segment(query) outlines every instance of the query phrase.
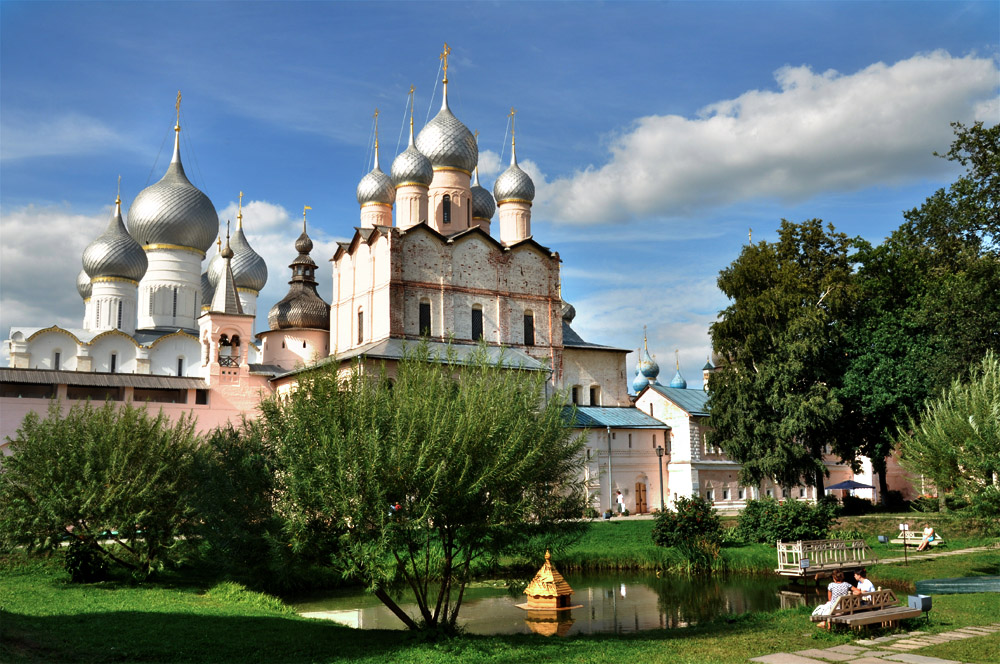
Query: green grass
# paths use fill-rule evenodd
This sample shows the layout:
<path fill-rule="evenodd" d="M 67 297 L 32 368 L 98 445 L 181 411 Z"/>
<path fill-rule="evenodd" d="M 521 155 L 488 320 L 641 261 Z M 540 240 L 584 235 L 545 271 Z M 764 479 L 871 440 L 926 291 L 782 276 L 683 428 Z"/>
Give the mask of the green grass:
<path fill-rule="evenodd" d="M 272 597 L 248 591 L 233 583 L 193 582 L 182 577 L 153 584 L 106 583 L 87 585 L 71 585 L 58 560 L 17 556 L 0 560 L 0 662 L 215 662 L 222 664 L 251 661 L 306 662 L 577 662 L 627 661 L 733 663 L 776 651 L 792 651 L 848 643 L 852 635 L 819 631 L 809 623 L 807 608 L 718 619 L 694 628 L 623 635 L 592 635 L 563 639 L 524 635 L 485 637 L 472 635 L 433 643 L 404 632 L 352 630 L 329 622 L 300 619 Z M 929 626 L 915 625 L 931 633 L 997 621 L 1000 614 L 1000 593 L 936 596 Z M 909 567 L 883 566 L 872 571 L 878 583 L 884 570 L 903 570 L 895 580 L 903 582 L 924 578 L 926 573 L 954 576 L 996 573 L 997 558 L 976 554 L 923 562 Z M 968 662 L 991 662 L 1000 648 L 999 634 L 921 649 L 918 653 Z"/>

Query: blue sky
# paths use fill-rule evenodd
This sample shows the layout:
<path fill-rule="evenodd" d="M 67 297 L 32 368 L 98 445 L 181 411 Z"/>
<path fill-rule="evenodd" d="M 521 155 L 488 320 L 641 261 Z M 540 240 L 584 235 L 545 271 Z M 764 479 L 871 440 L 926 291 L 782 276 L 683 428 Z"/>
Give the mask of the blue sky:
<path fill-rule="evenodd" d="M 395 157 L 409 86 L 416 85 L 416 130 L 439 103 L 438 56 L 445 40 L 451 45 L 449 97 L 453 111 L 469 127 L 480 131 L 482 183 L 490 188 L 500 163 L 510 106 L 517 107 L 518 157 L 537 183 L 532 233 L 563 257 L 563 294 L 579 311 L 574 327 L 589 341 L 635 349 L 647 324 L 651 350 L 666 367 L 680 348 L 681 368 L 694 386 L 709 348 L 708 326 L 726 302 L 714 279 L 738 254 L 752 227 L 754 239 L 773 239 L 781 219 L 823 218 L 845 232 L 878 241 L 901 223 L 900 214 L 955 178 L 956 170 L 931 153 L 948 149 L 951 121 L 998 123 L 1000 11 L 996 2 L 586 3 L 12 2 L 0 3 L 0 326 L 80 324 L 83 308 L 74 286 L 83 248 L 104 229 L 121 175 L 124 209 L 141 189 L 160 178 L 169 159 L 176 91 L 182 90 L 182 152 L 188 175 L 214 201 L 222 220 L 234 219 L 237 194 L 245 191 L 245 225 L 251 242 L 267 260 L 271 276 L 259 304 L 263 312 L 284 295 L 302 205 L 311 205 L 310 231 L 317 243 L 321 294 L 330 298 L 329 258 L 336 240 L 348 238 L 359 219 L 354 187 L 369 167 L 372 113 L 379 106 L 382 164 Z"/>

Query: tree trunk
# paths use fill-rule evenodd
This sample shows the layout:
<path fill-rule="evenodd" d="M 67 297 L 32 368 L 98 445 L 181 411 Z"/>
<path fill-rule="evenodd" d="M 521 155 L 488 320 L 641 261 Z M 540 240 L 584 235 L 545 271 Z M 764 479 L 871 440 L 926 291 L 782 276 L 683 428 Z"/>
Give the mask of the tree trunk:
<path fill-rule="evenodd" d="M 883 505 L 887 504 L 888 486 L 886 475 L 886 469 L 887 465 L 886 458 L 883 457 L 881 460 L 872 459 L 873 468 L 873 472 L 877 473 L 879 486 L 879 503 Z"/>
<path fill-rule="evenodd" d="M 417 630 L 418 626 L 392 599 L 383 589 L 377 589 L 374 593 L 376 597 L 400 619 L 409 630 Z"/>

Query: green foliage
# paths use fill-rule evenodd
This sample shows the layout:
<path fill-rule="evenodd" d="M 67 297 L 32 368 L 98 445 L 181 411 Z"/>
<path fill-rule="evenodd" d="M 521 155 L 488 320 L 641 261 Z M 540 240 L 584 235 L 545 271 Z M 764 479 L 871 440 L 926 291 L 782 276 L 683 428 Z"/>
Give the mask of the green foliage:
<path fill-rule="evenodd" d="M 721 272 L 717 284 L 732 302 L 711 327 L 713 350 L 725 359 L 712 379 L 710 401 L 712 440 L 743 465 L 740 474 L 742 483 L 755 486 L 767 477 L 787 486 L 821 484 L 825 471 L 821 450 L 828 443 L 847 460 L 854 460 L 854 450 L 844 442 L 847 415 L 836 396 L 845 367 L 843 328 L 855 305 L 850 239 L 814 219 L 798 224 L 782 221 L 778 241 L 745 246 L 739 258 Z"/>
<path fill-rule="evenodd" d="M 453 629 L 474 565 L 522 549 L 532 534 L 545 533 L 553 549 L 586 525 L 576 520 L 585 508 L 585 493 L 579 481 L 582 443 L 564 425 L 560 398 L 545 399 L 544 382 L 548 374 L 507 369 L 491 362 L 483 348 L 466 364 L 459 364 L 452 355 L 434 358 L 422 342 L 397 364 L 393 382 L 385 372 L 372 374 L 359 365 L 345 377 L 327 369 L 304 374 L 297 389 L 286 401 L 266 401 L 252 431 L 274 450 L 278 480 L 276 509 L 286 520 L 286 533 L 295 551 L 323 550 L 346 576 L 362 581 L 410 628 Z M 388 593 L 400 583 L 414 591 L 420 612 L 416 620 L 399 610 Z"/>
<path fill-rule="evenodd" d="M 995 510 L 1000 482 L 1000 357 L 990 350 L 981 361 L 972 368 L 967 379 L 957 379 L 937 398 L 929 401 L 918 419 L 911 419 L 908 427 L 899 430 L 902 463 L 912 473 L 929 478 L 941 492 L 954 493 L 952 499 L 960 510 L 963 505 L 975 506 L 967 513 L 980 521 L 988 532 L 1000 532 L 1000 510 Z"/>
<path fill-rule="evenodd" d="M 717 512 L 709 501 L 699 496 L 690 498 L 680 497 L 675 501 L 674 510 L 668 510 L 657 514 L 652 534 L 653 540 L 658 546 L 677 548 L 687 563 L 689 572 L 711 572 L 719 555 L 723 534 L 721 521 Z"/>
<path fill-rule="evenodd" d="M 790 541 L 824 539 L 837 516 L 837 508 L 834 500 L 822 500 L 815 504 L 811 504 L 805 501 L 790 500 L 780 503 L 771 497 L 757 500 L 748 500 L 746 506 L 739 516 L 736 532 L 743 541 L 773 544 L 778 541 Z"/>
<path fill-rule="evenodd" d="M 103 581 L 108 578 L 108 569 L 105 558 L 101 552 L 95 545 L 78 540 L 69 541 L 64 558 L 64 567 L 74 583 L 89 583 Z"/>
<path fill-rule="evenodd" d="M 89 403 L 76 404 L 64 415 L 59 403 L 52 404 L 45 419 L 29 413 L 10 444 L 13 455 L 4 459 L 0 481 L 0 537 L 7 546 L 21 545 L 33 548 L 52 548 L 68 537 L 82 544 L 67 564 L 82 571 L 94 567 L 86 559 L 93 551 L 143 577 L 183 557 L 188 547 L 187 536 L 194 535 L 195 512 L 192 481 L 197 441 L 191 421 L 183 417 L 174 424 L 161 414 L 153 417 L 143 408 L 107 403 L 97 408 Z"/>

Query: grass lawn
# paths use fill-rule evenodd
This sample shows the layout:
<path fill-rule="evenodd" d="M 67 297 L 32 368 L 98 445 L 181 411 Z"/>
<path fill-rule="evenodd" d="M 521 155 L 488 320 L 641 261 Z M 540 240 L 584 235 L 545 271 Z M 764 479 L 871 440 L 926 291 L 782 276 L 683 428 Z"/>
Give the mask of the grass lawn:
<path fill-rule="evenodd" d="M 849 633 L 828 634 L 810 625 L 806 608 L 717 620 L 694 628 L 621 635 L 581 636 L 563 639 L 526 635 L 494 637 L 469 636 L 432 643 L 405 632 L 352 630 L 329 622 L 300 619 L 275 599 L 226 583 L 215 585 L 178 581 L 139 585 L 119 583 L 72 585 L 61 568 L 61 560 L 17 556 L 0 560 L 0 661 L 7 662 L 267 662 L 599 662 L 628 660 L 677 663 L 746 662 L 749 658 L 777 651 L 787 652 L 850 642 Z M 1000 593 L 936 596 L 927 632 L 945 631 L 960 626 L 986 624 L 1000 620 Z M 902 566 L 873 567 L 872 577 L 881 583 L 883 570 L 891 570 L 893 583 L 908 584 L 929 574 L 955 576 L 1000 572 L 1000 556 L 990 552 Z M 1000 646 L 1000 634 L 920 649 L 919 653 L 968 662 L 996 662 Z M 603 531 L 593 545 L 614 546 L 619 540 L 604 538 L 605 531 L 625 535 L 627 530 Z"/>

